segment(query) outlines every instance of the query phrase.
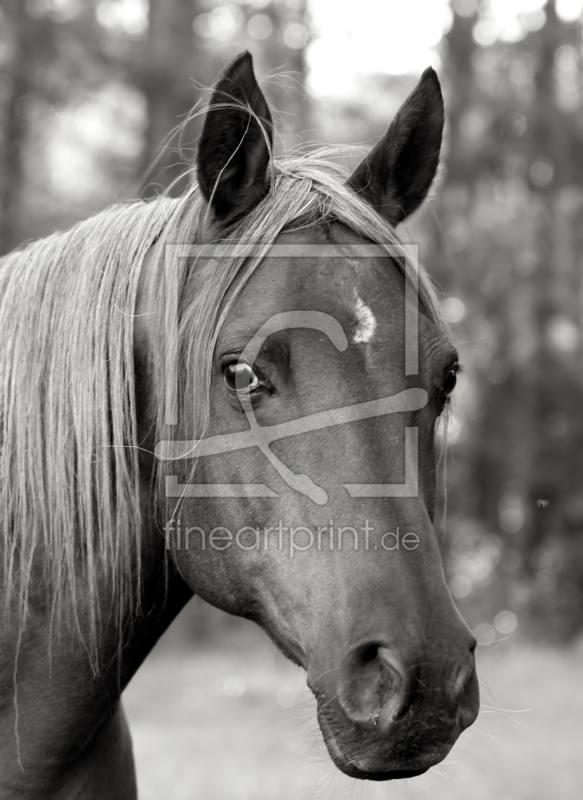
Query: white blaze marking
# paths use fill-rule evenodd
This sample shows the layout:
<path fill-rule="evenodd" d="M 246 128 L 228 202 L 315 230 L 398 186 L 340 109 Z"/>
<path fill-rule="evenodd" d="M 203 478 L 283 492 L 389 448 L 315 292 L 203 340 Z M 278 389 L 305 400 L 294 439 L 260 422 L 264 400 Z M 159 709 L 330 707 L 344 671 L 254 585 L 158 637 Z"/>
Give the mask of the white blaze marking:
<path fill-rule="evenodd" d="M 376 328 L 376 320 L 373 313 L 369 307 L 364 303 L 360 297 L 357 297 L 355 311 L 358 322 L 356 331 L 353 339 L 354 343 L 368 343 L 372 338 Z"/>

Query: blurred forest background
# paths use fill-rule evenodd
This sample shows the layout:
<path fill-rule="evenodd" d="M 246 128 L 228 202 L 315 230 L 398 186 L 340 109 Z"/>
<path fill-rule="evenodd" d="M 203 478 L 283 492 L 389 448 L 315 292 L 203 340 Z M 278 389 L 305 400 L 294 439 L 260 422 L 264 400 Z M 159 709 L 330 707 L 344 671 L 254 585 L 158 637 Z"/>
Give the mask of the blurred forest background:
<path fill-rule="evenodd" d="M 528 648 L 580 642 L 583 622 L 583 0 L 359 0 L 0 0 L 0 252 L 74 223 L 109 204 L 139 195 L 149 197 L 171 185 L 180 192 L 185 157 L 193 159 L 200 119 L 189 127 L 180 156 L 175 140 L 164 151 L 158 148 L 232 56 L 249 47 L 278 121 L 282 148 L 317 142 L 373 144 L 427 65 L 432 62 L 442 79 L 447 115 L 443 168 L 430 207 L 400 229 L 403 240 L 421 243 L 421 258 L 438 285 L 464 362 L 449 432 L 447 525 L 439 528 L 451 593 L 486 651 L 509 639 L 523 649 L 503 667 L 518 696 L 530 669 L 536 695 L 548 674 L 546 735 L 564 727 L 581 665 L 531 654 Z M 579 798 L 580 780 L 575 786 L 576 735 L 570 735 L 554 779 L 573 783 L 544 787 L 545 776 L 531 767 L 545 758 L 548 738 L 512 755 L 521 777 L 476 766 L 492 782 L 482 795 L 475 786 L 471 797 Z M 246 661 L 250 650 L 242 648 L 235 668 L 219 660 L 190 664 L 180 708 L 203 710 L 199 684 L 225 672 L 219 693 L 223 698 L 251 697 L 260 675 L 264 694 L 273 682 L 280 707 L 289 708 L 289 686 L 277 689 L 280 672 Z M 162 693 L 153 705 L 156 723 L 139 723 L 160 680 L 145 667 L 128 702 L 144 771 L 165 743 L 160 737 L 170 697 Z M 178 623 L 181 640 L 206 644 L 208 653 L 218 639 L 258 642 L 250 626 L 194 600 Z M 224 797 L 288 797 L 275 788 L 250 788 Z M 199 737 L 192 747 L 202 754 L 206 743 Z M 172 796 L 192 796 L 186 777 L 184 792 Z M 213 731 L 210 710 L 204 736 Z M 431 786 L 431 797 L 447 796 Z"/>
<path fill-rule="evenodd" d="M 208 0 L 0 0 L 0 252 L 68 225 L 109 204 L 139 194 L 150 196 L 177 180 L 184 170 L 175 140 L 162 152 L 159 147 L 228 60 L 245 47 L 251 49 L 271 103 L 277 109 L 281 140 L 287 147 L 315 142 L 373 143 L 428 62 L 414 50 L 421 37 L 443 83 L 448 118 L 443 169 L 431 208 L 401 230 L 404 240 L 421 242 L 421 257 L 438 284 L 466 366 L 457 394 L 448 461 L 448 518 L 445 553 L 451 591 L 484 643 L 513 632 L 568 640 L 583 627 L 583 89 L 583 33 L 580 1 L 441 0 L 425 3 L 426 29 L 416 20 L 410 33 L 399 31 L 393 4 L 364 2 L 359 17 L 332 0 L 242 0 L 230 3 Z M 350 45 L 355 36 L 375 29 L 374 13 L 406 41 L 386 64 L 350 64 Z M 200 119 L 193 122 L 183 143 L 183 157 L 193 158 Z M 205 630 L 204 609 L 196 607 L 198 635 Z M 399 41 L 386 30 L 388 51 Z"/>

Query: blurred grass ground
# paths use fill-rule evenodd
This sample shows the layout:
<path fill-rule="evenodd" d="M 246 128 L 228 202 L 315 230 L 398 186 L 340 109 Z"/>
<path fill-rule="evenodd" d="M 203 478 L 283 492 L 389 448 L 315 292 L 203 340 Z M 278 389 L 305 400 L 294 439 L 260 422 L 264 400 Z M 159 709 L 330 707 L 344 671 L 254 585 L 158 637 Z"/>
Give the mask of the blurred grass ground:
<path fill-rule="evenodd" d="M 446 761 L 421 778 L 388 784 L 355 781 L 340 774 L 330 762 L 318 732 L 311 695 L 306 688 L 303 672 L 286 661 L 255 626 L 248 622 L 225 633 L 224 638 L 198 648 L 185 644 L 180 619 L 156 648 L 125 693 L 124 699 L 133 737 L 141 800 L 296 800 L 300 798 L 373 800 L 380 798 L 419 800 L 580 800 L 583 794 L 583 648 L 555 649 L 506 641 L 480 651 L 478 661 L 484 707 L 476 724 L 464 734 Z M 492 710 L 493 705 L 510 711 L 504 714 Z"/>

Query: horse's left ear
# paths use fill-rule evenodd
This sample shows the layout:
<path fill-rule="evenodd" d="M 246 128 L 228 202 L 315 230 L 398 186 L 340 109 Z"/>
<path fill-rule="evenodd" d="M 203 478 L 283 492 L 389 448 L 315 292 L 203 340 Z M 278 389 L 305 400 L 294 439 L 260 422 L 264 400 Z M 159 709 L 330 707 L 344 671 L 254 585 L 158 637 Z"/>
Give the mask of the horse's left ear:
<path fill-rule="evenodd" d="M 246 215 L 258 204 L 268 191 L 269 185 L 267 172 L 273 135 L 271 114 L 266 100 L 258 85 L 254 74 L 251 54 L 245 50 L 224 69 L 214 88 L 199 145 L 197 160 L 197 175 L 200 188 L 207 205 L 206 224 L 215 231 Z"/>
<path fill-rule="evenodd" d="M 426 197 L 438 168 L 444 121 L 444 108 L 439 80 L 434 70 L 427 68 L 415 88 L 401 107 L 385 135 L 356 169 L 347 183 L 393 225 L 396 225 L 417 209 Z"/>

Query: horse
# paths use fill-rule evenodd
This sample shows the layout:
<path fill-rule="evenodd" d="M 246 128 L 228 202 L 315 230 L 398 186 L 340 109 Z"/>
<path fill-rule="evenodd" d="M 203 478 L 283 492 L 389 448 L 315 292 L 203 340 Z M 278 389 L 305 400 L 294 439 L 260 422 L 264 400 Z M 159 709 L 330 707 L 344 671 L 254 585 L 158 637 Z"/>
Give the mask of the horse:
<path fill-rule="evenodd" d="M 194 594 L 223 610 L 256 621 L 285 655 L 306 671 L 324 740 L 334 765 L 351 777 L 378 781 L 414 777 L 441 761 L 479 711 L 474 638 L 448 594 L 433 523 L 436 491 L 436 428 L 455 387 L 459 359 L 428 276 L 394 228 L 423 204 L 438 171 L 444 116 L 439 79 L 427 68 L 384 135 L 349 176 L 332 147 L 275 156 L 272 114 L 254 73 L 251 55 L 245 51 L 226 67 L 213 87 L 188 185 L 181 196 L 129 201 L 7 255 L 0 264 L 0 360 L 2 585 L 0 697 L 0 795 L 4 798 L 136 798 L 136 785 L 130 733 L 121 707 L 121 694 L 162 633 Z"/>

